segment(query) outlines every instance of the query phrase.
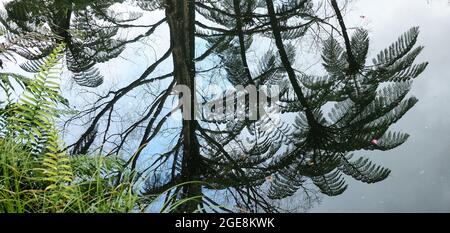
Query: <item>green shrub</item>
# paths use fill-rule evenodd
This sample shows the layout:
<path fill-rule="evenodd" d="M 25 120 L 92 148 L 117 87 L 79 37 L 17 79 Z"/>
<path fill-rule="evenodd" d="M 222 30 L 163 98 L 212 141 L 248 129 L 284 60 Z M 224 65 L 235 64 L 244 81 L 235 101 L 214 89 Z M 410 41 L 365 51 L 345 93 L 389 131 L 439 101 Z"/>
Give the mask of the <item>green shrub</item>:
<path fill-rule="evenodd" d="M 0 139 L 0 212 L 17 213 L 36 213 L 59 212 L 90 213 L 131 212 L 137 209 L 138 197 L 133 191 L 133 182 L 125 176 L 118 185 L 115 185 L 116 173 L 122 170 L 122 160 L 114 157 L 89 156 L 68 157 L 67 164 L 73 172 L 70 179 L 59 185 L 57 181 L 48 178 L 48 170 L 43 159 L 37 158 L 27 149 L 8 139 Z"/>
<path fill-rule="evenodd" d="M 71 157 L 64 151 L 55 123 L 58 113 L 57 108 L 58 104 L 67 104 L 66 100 L 60 95 L 60 80 L 62 52 L 65 45 L 60 45 L 48 56 L 37 74 L 31 79 L 19 75 L 0 73 L 0 86 L 6 93 L 6 100 L 1 103 L 4 107 L 0 109 L 0 212 L 17 213 L 99 213 L 145 211 L 148 206 L 155 203 L 161 205 L 162 212 L 172 212 L 180 205 L 189 201 L 196 201 L 195 198 L 180 201 L 175 203 L 159 204 L 158 198 L 165 194 L 141 197 L 133 191 L 136 186 L 134 173 L 129 172 L 125 161 L 118 157 L 106 157 L 99 155 L 82 155 Z M 13 86 L 9 79 L 15 80 L 24 89 L 16 102 L 12 97 Z M 178 184 L 177 189 L 184 184 Z"/>
<path fill-rule="evenodd" d="M 55 126 L 56 106 L 65 101 L 59 93 L 60 74 L 61 70 L 60 66 L 61 54 L 65 45 L 61 45 L 56 48 L 52 54 L 48 56 L 37 74 L 24 85 L 24 90 L 17 102 L 12 102 L 12 98 L 8 97 L 6 107 L 0 110 L 0 120 L 3 126 L 0 130 L 0 212 L 28 213 L 65 212 L 76 212 L 80 213 L 95 212 L 129 212 L 135 210 L 138 202 L 138 196 L 133 191 L 132 175 L 126 175 L 123 166 L 124 162 L 119 158 L 113 157 L 91 156 L 87 155 L 75 157 L 70 157 L 62 148 L 62 143 Z M 6 76 L 2 76 L 2 86 L 8 91 L 12 86 L 6 84 Z M 119 183 L 115 180 L 119 172 L 123 175 Z"/>

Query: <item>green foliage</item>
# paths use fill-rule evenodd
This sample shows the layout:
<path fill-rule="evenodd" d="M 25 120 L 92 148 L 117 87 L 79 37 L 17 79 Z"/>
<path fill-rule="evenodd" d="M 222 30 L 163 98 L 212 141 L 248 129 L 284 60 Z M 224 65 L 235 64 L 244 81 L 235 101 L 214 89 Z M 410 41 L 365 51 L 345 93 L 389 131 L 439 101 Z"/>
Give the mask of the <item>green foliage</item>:
<path fill-rule="evenodd" d="M 61 55 L 65 45 L 60 45 L 46 58 L 44 64 L 34 78 L 29 80 L 23 92 L 16 103 L 7 103 L 9 107 L 2 110 L 3 121 L 6 122 L 0 141 L 0 212 L 129 212 L 135 210 L 138 198 L 133 191 L 132 175 L 123 176 L 119 185 L 114 184 L 118 172 L 123 173 L 123 161 L 112 157 L 106 158 L 83 156 L 71 158 L 63 151 L 62 144 L 55 126 L 56 107 L 63 99 L 59 93 L 59 78 Z M 11 87 L 7 85 L 3 86 L 7 89 Z"/>
<path fill-rule="evenodd" d="M 417 98 L 407 97 L 414 79 L 426 69 L 427 63 L 413 65 L 414 61 L 422 50 L 420 46 L 414 49 L 418 36 L 417 27 L 410 30 L 368 64 L 369 35 L 366 30 L 356 29 L 349 40 L 343 28 L 346 46 L 341 45 L 338 39 L 331 37 L 323 42 L 322 59 L 326 74 L 322 76 L 305 74 L 294 67 L 299 41 L 314 24 L 328 24 L 329 17 L 320 18 L 315 14 L 321 11 L 309 0 L 226 0 L 220 1 L 200 0 L 178 4 L 179 0 L 132 0 L 66 1 L 44 0 L 40 5 L 31 0 L 16 0 L 6 4 L 7 15 L 0 17 L 0 21 L 8 28 L 7 43 L 1 50 L 7 59 L 16 54 L 28 59 L 26 63 L 20 65 L 23 70 L 38 74 L 31 82 L 10 74 L 2 74 L 1 86 L 7 94 L 7 101 L 0 114 L 1 137 L 6 138 L 32 154 L 31 172 L 23 177 L 42 178 L 41 182 L 29 182 L 43 193 L 42 200 L 50 204 L 42 211 L 61 212 L 116 212 L 133 210 L 140 201 L 133 192 L 134 174 L 123 168 L 130 165 L 134 168 L 144 148 L 181 126 L 180 137 L 168 146 L 167 151 L 156 156 L 153 163 L 142 172 L 152 174 L 144 188 L 145 202 L 169 187 L 197 178 L 200 183 L 175 188 L 167 194 L 163 212 L 205 209 L 203 205 L 217 205 L 208 195 L 210 191 L 230 193 L 236 206 L 256 211 L 274 211 L 273 199 L 284 199 L 303 189 L 309 197 L 309 183 L 315 185 L 314 190 L 330 196 L 340 195 L 347 189 L 346 176 L 369 184 L 379 182 L 389 177 L 390 171 L 363 157 L 353 159 L 351 152 L 361 150 L 390 150 L 404 143 L 408 137 L 406 133 L 389 132 L 389 128 L 417 103 Z M 166 127 L 165 105 L 169 99 L 170 87 L 159 94 L 149 93 L 157 99 L 140 110 L 128 127 L 114 127 L 118 105 L 131 93 L 146 85 L 172 76 L 174 84 L 186 83 L 188 77 L 195 77 L 201 83 L 207 78 L 230 87 L 267 84 L 282 86 L 281 109 L 281 119 L 295 117 L 295 122 L 276 122 L 264 116 L 257 120 L 240 119 L 236 121 L 207 119 Z M 113 146 L 109 155 L 127 151 L 133 136 L 145 129 L 135 155 L 127 162 L 114 157 L 88 156 L 68 157 L 62 149 L 58 134 L 54 126 L 55 106 L 65 100 L 58 95 L 57 64 L 64 54 L 66 64 L 76 82 L 82 86 L 96 87 L 104 81 L 96 65 L 119 56 L 127 44 L 149 36 L 164 22 L 169 22 L 172 37 L 171 49 L 128 86 L 110 92 L 99 99 L 91 109 L 84 111 L 91 124 L 72 148 L 73 155 L 88 154 L 90 147 L 100 140 L 101 148 Z M 133 21 L 141 17 L 142 13 L 116 14 L 111 5 L 125 3 L 139 6 L 144 11 L 166 10 L 165 18 L 153 25 L 132 25 Z M 186 26 L 185 18 L 193 19 L 191 28 L 183 28 L 191 38 L 201 42 L 204 53 L 196 57 L 196 46 L 185 48 L 186 44 L 197 43 L 185 37 L 185 43 L 179 43 L 176 22 Z M 152 73 L 173 51 L 176 70 L 167 76 L 153 77 Z M 118 39 L 120 29 L 133 27 L 148 28 L 147 32 L 127 41 Z M 50 32 L 57 36 L 41 46 L 29 32 L 40 31 L 43 25 L 50 27 Z M 250 56 L 262 48 L 256 42 L 258 38 L 275 40 L 274 48 L 270 48 L 260 57 Z M 196 61 L 190 68 L 200 67 L 196 73 L 177 72 L 178 66 L 186 61 Z M 26 90 L 17 103 L 13 101 L 14 86 L 11 81 L 22 86 Z M 185 202 L 196 199 L 197 203 L 188 206 Z M 210 59 L 205 65 L 199 62 L 212 57 L 213 68 Z M 321 34 L 314 30 L 314 36 L 321 39 Z M 6 159 L 5 168 L 9 167 L 11 159 Z M 57 47 L 60 42 L 67 44 L 64 48 Z M 215 98 L 203 97 L 205 103 Z M 330 103 L 335 105 L 326 113 Z M 245 109 L 252 107 L 245 103 Z M 204 180 L 211 185 L 203 185 Z"/>
<path fill-rule="evenodd" d="M 51 184 L 45 188 L 45 191 L 49 192 L 50 194 L 49 198 L 57 202 L 57 207 L 58 206 L 70 199 L 74 188 L 71 184 L 73 181 L 73 176 L 72 169 L 69 158 L 65 152 L 61 152 L 60 142 L 56 132 L 52 132 L 54 133 L 49 133 L 48 143 L 45 154 L 42 161 L 43 165 L 42 171 L 45 177 L 45 180 Z"/>
<path fill-rule="evenodd" d="M 12 115 L 8 119 L 9 123 L 8 127 L 11 134 L 16 138 L 29 146 L 35 154 L 45 153 L 45 149 L 47 142 L 51 145 L 56 145 L 60 142 L 55 141 L 58 137 L 55 135 L 54 122 L 56 114 L 56 105 L 64 99 L 59 93 L 59 81 L 61 68 L 56 67 L 61 59 L 61 53 L 63 49 L 63 44 L 54 50 L 46 59 L 38 74 L 36 74 L 19 98 L 18 102 L 14 106 L 12 110 Z"/>
<path fill-rule="evenodd" d="M 15 213 L 41 213 L 54 212 L 77 213 L 102 213 L 138 211 L 139 198 L 133 191 L 133 185 L 131 178 L 126 178 L 118 185 L 114 185 L 115 178 L 111 175 L 121 170 L 123 161 L 114 157 L 108 158 L 97 156 L 89 156 L 69 157 L 62 153 L 50 153 L 43 158 L 36 159 L 27 149 L 8 139 L 0 139 L 0 212 Z"/>
<path fill-rule="evenodd" d="M 40 166 L 39 162 L 35 160 L 31 154 L 18 144 L 10 140 L 0 139 L 0 212 L 19 213 L 30 212 L 34 209 L 43 209 L 43 190 L 46 185 L 41 173 L 35 173 L 37 172 L 35 168 Z"/>

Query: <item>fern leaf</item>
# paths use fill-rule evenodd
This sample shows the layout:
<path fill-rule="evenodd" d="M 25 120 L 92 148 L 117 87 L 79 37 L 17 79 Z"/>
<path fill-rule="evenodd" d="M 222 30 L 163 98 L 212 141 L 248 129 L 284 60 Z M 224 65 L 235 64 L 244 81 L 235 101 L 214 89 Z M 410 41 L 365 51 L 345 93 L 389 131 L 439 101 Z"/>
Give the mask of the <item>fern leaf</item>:
<path fill-rule="evenodd" d="M 369 47 L 369 39 L 367 30 L 362 29 L 358 28 L 352 36 L 351 41 L 351 47 L 352 51 L 357 63 L 361 66 L 365 65 Z"/>
<path fill-rule="evenodd" d="M 391 171 L 390 170 L 374 164 L 367 158 L 359 158 L 355 161 L 350 161 L 353 156 L 354 155 L 342 156 L 342 165 L 338 168 L 344 173 L 352 177 L 357 180 L 361 181 L 365 183 L 374 183 L 382 181 L 386 179 L 389 175 Z"/>
<path fill-rule="evenodd" d="M 386 49 L 382 51 L 377 55 L 377 59 L 373 60 L 374 65 L 381 67 L 387 67 L 391 65 L 411 51 L 416 43 L 419 33 L 419 27 L 414 27 L 404 34 L 394 43 Z"/>
<path fill-rule="evenodd" d="M 347 189 L 347 185 L 339 170 L 336 170 L 328 174 L 322 176 L 314 177 L 312 179 L 314 183 L 321 191 L 323 193 L 329 196 L 337 196 L 341 194 Z"/>
<path fill-rule="evenodd" d="M 322 56 L 323 61 L 323 65 L 326 71 L 331 75 L 338 77 L 344 77 L 345 74 L 344 71 L 347 68 L 348 64 L 347 60 L 345 59 L 344 50 L 335 39 L 331 37 L 332 38 L 330 38 L 324 42 Z"/>

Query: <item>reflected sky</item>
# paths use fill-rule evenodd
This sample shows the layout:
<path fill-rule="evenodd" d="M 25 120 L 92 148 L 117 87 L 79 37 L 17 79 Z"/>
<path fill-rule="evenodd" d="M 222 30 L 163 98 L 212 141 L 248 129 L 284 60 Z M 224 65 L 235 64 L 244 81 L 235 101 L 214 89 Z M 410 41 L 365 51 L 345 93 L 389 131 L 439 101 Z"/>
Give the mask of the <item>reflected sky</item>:
<path fill-rule="evenodd" d="M 401 33 L 414 26 L 420 26 L 421 33 L 418 44 L 426 47 L 417 60 L 430 62 L 428 69 L 415 81 L 410 95 L 418 97 L 419 103 L 411 110 L 396 124 L 391 129 L 395 131 L 399 130 L 410 134 L 409 140 L 402 146 L 387 152 L 357 152 L 357 155 L 368 157 L 376 163 L 384 165 L 392 170 L 390 177 L 382 182 L 369 185 L 348 179 L 349 189 L 341 195 L 336 197 L 324 197 L 321 204 L 310 211 L 314 212 L 414 212 L 433 211 L 446 212 L 450 211 L 450 147 L 448 134 L 450 130 L 450 93 L 448 89 L 450 85 L 450 50 L 448 46 L 450 35 L 450 4 L 448 0 L 354 0 L 351 9 L 346 15 L 346 21 L 349 28 L 353 27 L 362 26 L 370 31 L 371 51 L 370 57 L 396 40 Z M 100 68 L 108 79 L 108 87 L 117 86 L 127 82 L 127 78 L 121 77 L 135 77 L 167 47 L 167 40 L 157 37 L 151 41 L 146 41 L 129 47 L 118 59 L 101 65 Z M 69 94 L 78 92 L 76 86 L 68 85 L 66 91 L 71 90 Z M 144 18 L 143 21 L 152 21 L 152 18 Z M 79 98 L 80 103 L 86 100 Z M 74 135 L 80 133 L 75 130 Z M 137 57 L 141 59 L 128 59 Z M 105 91 L 109 88 L 103 87 Z"/>
<path fill-rule="evenodd" d="M 446 0 L 360 0 L 355 2 L 352 11 L 347 14 L 347 21 L 350 26 L 356 26 L 363 25 L 371 31 L 371 51 L 375 52 L 382 48 L 396 38 L 399 33 L 412 26 L 420 26 L 421 33 L 418 44 L 425 45 L 425 49 L 418 59 L 429 61 L 430 65 L 424 73 L 416 80 L 410 93 L 419 98 L 419 103 L 409 112 L 392 128 L 407 132 L 411 135 L 409 139 L 403 146 L 388 152 L 370 152 L 370 158 L 390 167 L 392 171 L 391 176 L 386 180 L 377 184 L 365 185 L 358 182 L 349 181 L 349 189 L 339 197 L 324 198 L 322 203 L 311 211 L 314 212 L 432 212 L 450 212 L 450 111 L 450 50 L 449 46 L 450 36 L 450 3 Z"/>

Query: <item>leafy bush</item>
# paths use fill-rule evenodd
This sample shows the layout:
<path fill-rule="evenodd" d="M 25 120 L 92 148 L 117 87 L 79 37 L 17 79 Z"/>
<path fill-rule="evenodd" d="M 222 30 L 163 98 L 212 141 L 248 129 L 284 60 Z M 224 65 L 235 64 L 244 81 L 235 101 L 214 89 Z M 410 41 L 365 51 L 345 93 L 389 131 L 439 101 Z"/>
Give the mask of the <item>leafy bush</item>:
<path fill-rule="evenodd" d="M 129 212 L 136 209 L 139 197 L 133 191 L 132 175 L 122 175 L 120 182 L 116 182 L 117 173 L 124 174 L 123 168 L 124 161 L 116 157 L 88 156 L 69 157 L 67 153 L 63 151 L 61 141 L 55 126 L 56 110 L 57 105 L 65 102 L 59 93 L 60 66 L 61 54 L 65 45 L 60 45 L 47 58 L 37 74 L 24 85 L 24 90 L 17 102 L 12 102 L 12 98 L 7 98 L 7 105 L 0 110 L 0 120 L 3 126 L 0 130 L 0 212 L 12 212 L 19 213 L 38 212 L 42 213 L 49 212 Z M 8 76 L 2 74 L 2 86 L 7 91 L 14 87 L 8 82 Z M 10 77 L 21 77 L 16 74 Z"/>

